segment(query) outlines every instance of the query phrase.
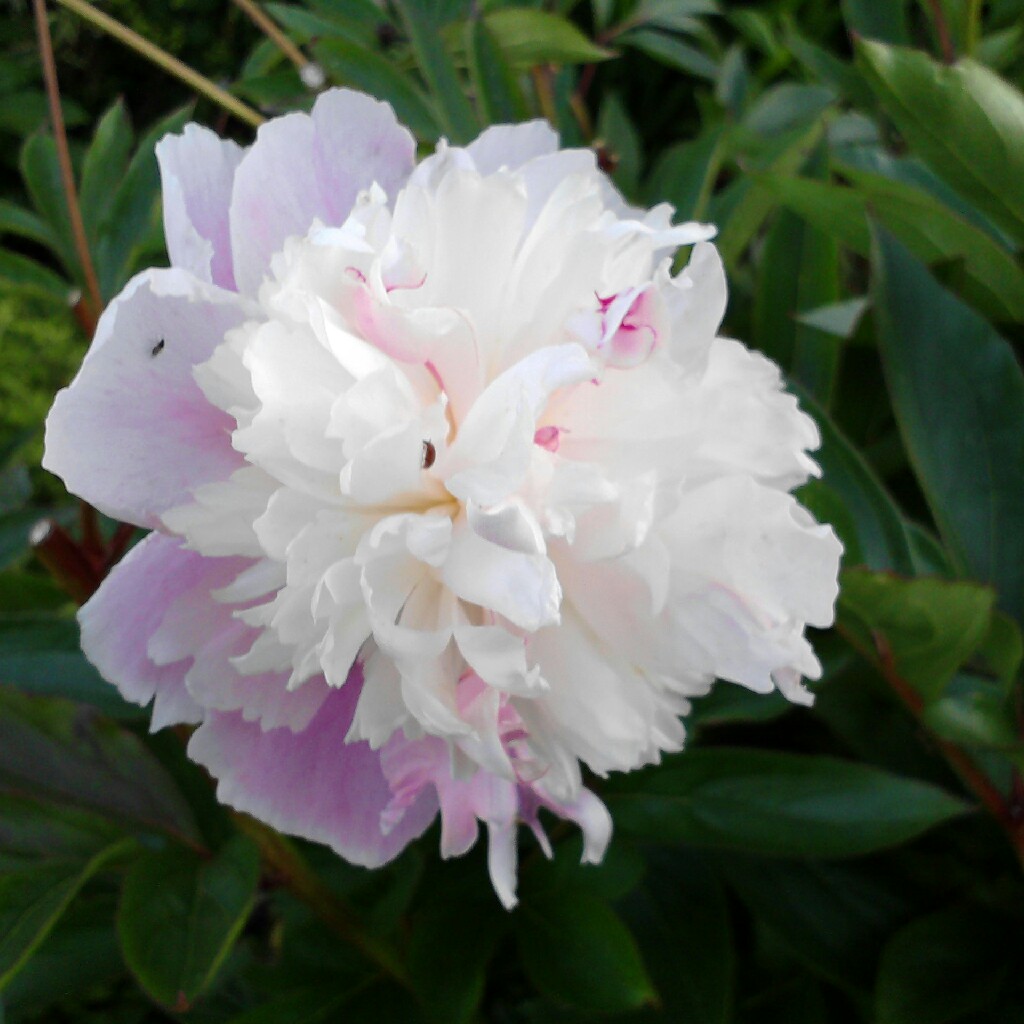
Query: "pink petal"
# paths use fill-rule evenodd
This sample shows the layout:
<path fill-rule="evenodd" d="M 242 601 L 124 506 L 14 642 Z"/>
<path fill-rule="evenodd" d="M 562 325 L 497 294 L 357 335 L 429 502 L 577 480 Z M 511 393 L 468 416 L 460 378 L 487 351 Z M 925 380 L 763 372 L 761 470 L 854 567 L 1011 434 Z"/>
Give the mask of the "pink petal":
<path fill-rule="evenodd" d="M 186 270 L 198 278 L 235 291 L 228 216 L 235 171 L 245 151 L 234 142 L 220 139 L 216 134 L 196 124 L 188 124 L 181 135 L 167 135 L 156 146 L 156 155 L 159 163 L 162 185 L 164 230 L 172 266 Z"/>
<path fill-rule="evenodd" d="M 210 404 L 192 377 L 193 367 L 208 358 L 228 330 L 244 321 L 247 311 L 235 294 L 201 283 L 181 270 L 150 270 L 134 278 L 101 316 L 93 344 L 74 382 L 59 393 L 47 420 L 43 466 L 63 478 L 67 488 L 112 517 L 143 526 L 157 526 L 161 513 L 185 502 L 199 485 L 226 478 L 244 463 L 230 443 L 231 417 Z"/>
<path fill-rule="evenodd" d="M 201 585 L 218 563 L 182 548 L 180 541 L 154 532 L 131 550 L 78 613 L 84 653 L 106 679 L 114 684 L 126 700 L 143 706 L 155 698 L 152 727 L 202 720 L 202 710 L 189 695 L 183 682 L 189 661 L 179 660 L 159 667 L 148 657 L 148 642 L 158 628 L 171 601 Z"/>
<path fill-rule="evenodd" d="M 411 134 L 399 125 L 390 106 L 351 90 L 335 89 L 319 95 L 310 115 L 295 112 L 275 119 L 259 129 L 257 139 L 240 164 L 235 177 L 230 216 L 235 279 L 241 291 L 255 292 L 269 268 L 271 256 L 281 249 L 286 238 L 305 235 L 315 218 L 332 227 L 342 224 L 352 208 L 358 192 L 376 182 L 391 196 L 404 183 L 413 166 L 415 143 Z"/>
<path fill-rule="evenodd" d="M 189 755 L 218 779 L 217 796 L 223 802 L 252 815 L 282 831 L 328 845 L 350 862 L 371 868 L 386 863 L 429 826 L 437 811 L 437 801 L 430 792 L 418 796 L 386 836 L 381 829 L 381 817 L 393 794 L 382 771 L 380 755 L 365 742 L 344 743 L 363 682 L 358 666 L 343 687 L 331 693 L 305 731 L 297 734 L 285 728 L 263 731 L 258 724 L 246 722 L 240 714 L 211 713 L 189 742 Z"/>

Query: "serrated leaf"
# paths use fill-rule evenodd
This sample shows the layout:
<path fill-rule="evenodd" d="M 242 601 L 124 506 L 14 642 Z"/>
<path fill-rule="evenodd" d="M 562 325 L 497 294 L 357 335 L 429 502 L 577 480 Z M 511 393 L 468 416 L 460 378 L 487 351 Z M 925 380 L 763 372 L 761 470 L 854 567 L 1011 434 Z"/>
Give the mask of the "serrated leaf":
<path fill-rule="evenodd" d="M 616 780 L 604 794 L 619 830 L 648 840 L 787 856 L 839 858 L 859 855 L 897 845 L 968 810 L 963 801 L 936 787 L 862 764 L 835 759 L 756 750 L 716 748 L 691 750 L 658 768 L 647 769 Z"/>
<path fill-rule="evenodd" d="M 1021 621 L 1024 617 L 1024 375 L 1010 346 L 988 323 L 938 284 L 925 268 L 894 238 L 878 228 L 874 250 L 872 292 L 883 366 L 902 438 L 937 525 L 960 570 L 995 586 L 1000 607 Z"/>
<path fill-rule="evenodd" d="M 125 880 L 117 918 L 117 930 L 125 962 L 148 994 L 158 1002 L 182 1011 L 207 987 L 238 937 L 252 908 L 259 871 L 259 859 L 255 846 L 239 835 L 209 859 L 177 847 L 144 855 L 135 862 Z"/>
<path fill-rule="evenodd" d="M 987 68 L 967 58 L 952 66 L 942 66 L 921 51 L 862 41 L 857 44 L 857 57 L 879 102 L 913 149 L 946 181 L 1018 240 L 1024 243 L 1024 197 L 1018 184 L 1024 179 L 1024 95 Z"/>
<path fill-rule="evenodd" d="M 885 671 L 903 680 L 926 701 L 937 699 L 944 691 L 958 669 L 988 636 L 995 595 L 989 587 L 971 583 L 951 582 L 930 578 L 906 580 L 888 574 L 852 569 L 843 572 L 839 610 L 839 626 L 861 652 Z"/>

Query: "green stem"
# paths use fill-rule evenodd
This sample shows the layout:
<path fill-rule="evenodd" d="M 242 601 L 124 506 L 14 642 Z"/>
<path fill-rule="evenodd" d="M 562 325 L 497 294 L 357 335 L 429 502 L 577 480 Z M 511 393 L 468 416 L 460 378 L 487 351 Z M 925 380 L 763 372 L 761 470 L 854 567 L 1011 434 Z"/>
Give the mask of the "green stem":
<path fill-rule="evenodd" d="M 392 948 L 364 929 L 353 911 L 320 878 L 309 866 L 292 843 L 284 836 L 247 815 L 236 812 L 233 816 L 238 827 L 257 844 L 267 867 L 295 897 L 307 906 L 339 936 L 359 951 L 387 975 L 405 987 L 410 985 L 406 971 Z"/>
<path fill-rule="evenodd" d="M 981 37 L 983 0 L 969 0 L 966 16 L 965 47 L 965 52 L 968 57 L 974 56 Z"/>
<path fill-rule="evenodd" d="M 72 11 L 166 71 L 244 122 L 258 128 L 265 120 L 259 113 L 190 67 L 84 0 L 56 0 L 59 4 Z"/>

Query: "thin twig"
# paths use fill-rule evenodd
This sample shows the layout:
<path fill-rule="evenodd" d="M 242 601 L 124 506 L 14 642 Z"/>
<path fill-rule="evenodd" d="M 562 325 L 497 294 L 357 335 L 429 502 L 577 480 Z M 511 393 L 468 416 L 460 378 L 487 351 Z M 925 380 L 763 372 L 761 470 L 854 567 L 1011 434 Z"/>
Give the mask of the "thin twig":
<path fill-rule="evenodd" d="M 987 776 L 978 767 L 967 753 L 953 743 L 936 736 L 929 731 L 929 735 L 955 772 L 1005 830 L 1020 862 L 1024 866 L 1024 832 L 1009 804 Z M 899 675 L 892 652 L 885 637 L 876 631 L 872 631 L 872 637 L 879 666 L 883 676 L 896 694 L 922 727 L 927 728 L 923 721 L 924 699 Z"/>
<path fill-rule="evenodd" d="M 118 21 L 93 6 L 85 0 L 55 0 L 60 4 L 102 30 L 226 110 L 242 121 L 254 127 L 259 127 L 265 120 L 262 115 L 204 76 Z"/>
<path fill-rule="evenodd" d="M 967 57 L 974 57 L 981 36 L 983 0 L 969 0 L 966 16 L 965 47 Z"/>
<path fill-rule="evenodd" d="M 942 7 L 941 0 L 929 0 L 929 5 L 945 63 L 952 64 L 956 62 L 956 53 L 947 21 Z"/>
<path fill-rule="evenodd" d="M 557 127 L 558 119 L 552 82 L 552 72 L 549 65 L 537 65 L 530 68 L 530 72 L 539 105 L 543 115 L 553 127 Z"/>
<path fill-rule="evenodd" d="M 362 927 L 350 909 L 321 879 L 308 865 L 290 841 L 284 836 L 246 814 L 236 813 L 232 816 L 239 828 L 254 841 L 260 850 L 263 862 L 287 889 L 327 924 L 332 930 L 395 981 L 408 988 L 409 981 L 403 966 L 390 947 Z"/>
<path fill-rule="evenodd" d="M 39 44 L 39 49 L 61 175 L 75 247 L 94 316 L 98 316 L 102 310 L 103 304 L 96 273 L 91 257 L 79 203 L 62 111 L 57 73 L 45 4 L 45 0 L 32 0 Z"/>
<path fill-rule="evenodd" d="M 312 89 L 319 89 L 325 81 L 323 72 L 319 65 L 309 60 L 298 47 L 279 27 L 265 11 L 252 0 L 234 0 L 234 2 L 253 22 L 282 52 L 297 67 L 302 82 Z"/>

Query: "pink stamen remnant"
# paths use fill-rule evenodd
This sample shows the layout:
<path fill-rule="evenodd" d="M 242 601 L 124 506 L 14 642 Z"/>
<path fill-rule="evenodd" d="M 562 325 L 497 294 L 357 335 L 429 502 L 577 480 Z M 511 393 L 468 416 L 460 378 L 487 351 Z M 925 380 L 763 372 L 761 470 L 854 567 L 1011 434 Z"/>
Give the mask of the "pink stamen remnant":
<path fill-rule="evenodd" d="M 561 429 L 555 426 L 545 426 L 540 428 L 535 432 L 534 441 L 535 444 L 551 452 L 555 453 L 559 449 Z"/>

